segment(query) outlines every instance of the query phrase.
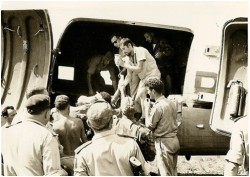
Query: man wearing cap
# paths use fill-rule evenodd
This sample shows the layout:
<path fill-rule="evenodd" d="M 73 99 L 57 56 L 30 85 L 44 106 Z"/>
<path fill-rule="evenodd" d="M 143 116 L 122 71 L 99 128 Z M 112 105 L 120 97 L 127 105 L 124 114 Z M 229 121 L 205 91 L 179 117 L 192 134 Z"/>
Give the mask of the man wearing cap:
<path fill-rule="evenodd" d="M 42 94 L 49 95 L 48 90 L 47 92 L 46 88 L 40 86 L 36 86 L 32 88 L 28 90 L 27 89 L 26 95 L 26 99 L 27 99 L 34 95 L 38 94 Z M 14 117 L 12 123 L 11 121 L 11 125 L 13 125 L 17 123 L 22 121 L 26 116 L 26 112 L 27 112 L 25 108 L 23 107 L 19 109 L 16 116 Z"/>
<path fill-rule="evenodd" d="M 132 176 L 134 175 L 129 161 L 132 156 L 136 157 L 142 163 L 142 168 L 147 175 L 149 172 L 146 168 L 147 164 L 137 144 L 133 139 L 119 136 L 115 134 L 112 130 L 112 109 L 109 103 L 103 102 L 97 102 L 90 107 L 87 113 L 87 121 L 90 127 L 94 130 L 95 134 L 91 142 L 87 142 L 75 150 L 74 175 L 107 176 Z"/>
<path fill-rule="evenodd" d="M 70 106 L 69 97 L 65 95 L 58 95 L 55 100 L 55 107 L 57 111 L 58 120 L 54 121 L 53 124 L 53 129 L 59 136 L 59 140 L 60 144 L 64 147 L 63 150 L 63 154 L 61 160 L 62 165 L 64 165 L 68 167 L 71 172 L 71 175 L 73 175 L 73 166 L 74 154 L 74 150 L 82 144 L 86 142 L 87 140 L 83 123 L 80 119 L 72 117 L 69 115 L 70 111 Z"/>
<path fill-rule="evenodd" d="M 60 158 L 58 145 L 57 141 L 55 137 L 57 135 L 51 133 L 45 126 L 50 118 L 50 100 L 49 96 L 41 94 L 36 95 L 32 96 L 27 100 L 25 107 L 27 108 L 27 117 L 21 122 L 11 126 L 6 131 L 5 137 L 2 141 L 3 145 L 2 151 L 4 163 L 4 175 L 11 176 L 32 176 L 55 175 L 67 175 L 67 173 L 61 168 L 60 163 Z"/>

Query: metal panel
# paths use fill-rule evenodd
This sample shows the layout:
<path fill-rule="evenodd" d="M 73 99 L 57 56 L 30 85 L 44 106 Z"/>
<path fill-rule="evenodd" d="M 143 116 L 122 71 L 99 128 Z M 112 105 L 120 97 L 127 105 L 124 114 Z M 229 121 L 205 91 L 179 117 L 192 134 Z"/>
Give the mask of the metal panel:
<path fill-rule="evenodd" d="M 2 106 L 13 105 L 17 110 L 24 103 L 26 90 L 30 89 L 37 86 L 47 87 L 49 68 L 50 63 L 52 42 L 51 39 L 51 29 L 47 12 L 42 10 L 27 10 L 25 11 L 2 11 L 2 27 L 3 31 L 2 40 L 2 50 L 4 54 L 2 57 L 2 68 L 1 72 L 2 76 L 1 85 L 2 93 L 1 102 Z"/>
<path fill-rule="evenodd" d="M 235 118 L 230 115 L 234 109 L 233 108 L 239 109 L 241 113 L 237 116 L 247 115 L 247 99 L 243 98 L 243 101 L 235 100 L 230 99 L 239 93 L 237 93 L 232 90 L 230 84 L 236 81 L 241 83 L 241 86 L 246 90 L 248 90 L 248 85 L 247 81 L 248 77 L 247 71 L 248 63 L 248 50 L 247 45 L 248 27 L 248 23 L 246 18 L 241 18 L 239 19 L 231 20 L 224 26 L 223 35 L 223 43 L 222 56 L 220 64 L 220 68 L 218 76 L 218 82 L 216 88 L 216 95 L 211 117 L 210 122 L 211 127 L 214 131 L 230 136 L 233 126 Z M 245 97 L 244 93 L 242 97 Z"/>
<path fill-rule="evenodd" d="M 209 120 L 211 112 L 211 109 L 205 109 L 195 108 L 183 107 L 182 112 L 182 117 L 181 124 L 179 127 L 178 132 L 178 136 L 180 143 L 181 148 L 180 153 L 180 154 L 185 155 L 185 154 L 196 155 L 200 155 L 204 154 L 209 155 L 217 155 L 222 154 L 220 155 L 225 155 L 228 150 L 229 146 L 229 141 L 230 141 L 229 137 L 223 136 L 216 133 L 210 128 L 209 124 Z"/>

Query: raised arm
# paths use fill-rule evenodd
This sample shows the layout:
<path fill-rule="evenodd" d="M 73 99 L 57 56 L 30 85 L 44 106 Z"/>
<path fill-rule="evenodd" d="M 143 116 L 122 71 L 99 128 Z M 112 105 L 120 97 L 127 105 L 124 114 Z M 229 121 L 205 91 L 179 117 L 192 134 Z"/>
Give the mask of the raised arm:
<path fill-rule="evenodd" d="M 124 86 L 125 87 L 126 86 L 131 82 L 132 78 L 132 72 L 129 70 L 127 70 L 127 74 L 124 80 L 124 83 L 120 86 Z"/>
<path fill-rule="evenodd" d="M 123 67 L 129 70 L 136 72 L 141 72 L 143 65 L 143 64 L 145 60 L 141 60 L 143 61 L 139 61 L 136 66 L 134 66 L 129 63 L 124 63 L 124 66 Z"/>
<path fill-rule="evenodd" d="M 123 67 L 127 69 L 128 70 L 135 72 L 140 72 L 142 70 L 143 66 L 143 64 L 146 59 L 141 59 L 138 61 L 136 66 L 133 66 L 131 62 L 125 61 L 120 59 L 120 60 L 117 61 L 117 63 L 118 65 Z"/>

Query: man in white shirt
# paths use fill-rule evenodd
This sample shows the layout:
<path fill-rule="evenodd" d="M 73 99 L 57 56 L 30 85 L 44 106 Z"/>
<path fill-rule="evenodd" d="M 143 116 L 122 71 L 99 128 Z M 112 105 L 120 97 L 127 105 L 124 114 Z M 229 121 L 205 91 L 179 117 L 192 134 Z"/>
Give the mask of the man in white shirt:
<path fill-rule="evenodd" d="M 122 86 L 120 87 L 125 87 L 131 81 L 132 77 L 133 77 L 131 73 L 134 72 L 136 73 L 140 80 L 137 92 L 135 98 L 136 108 L 137 112 L 141 110 L 142 114 L 142 118 L 145 118 L 145 114 L 144 101 L 146 97 L 146 93 L 147 91 L 145 85 L 146 80 L 153 77 L 155 78 L 159 78 L 160 80 L 161 74 L 156 64 L 156 62 L 152 55 L 150 54 L 148 50 L 142 47 L 138 47 L 134 46 L 133 42 L 128 38 L 123 38 L 120 42 L 120 48 L 122 49 L 123 53 L 130 57 L 126 61 L 120 60 L 119 59 L 117 64 L 127 69 L 128 72 L 124 82 Z"/>

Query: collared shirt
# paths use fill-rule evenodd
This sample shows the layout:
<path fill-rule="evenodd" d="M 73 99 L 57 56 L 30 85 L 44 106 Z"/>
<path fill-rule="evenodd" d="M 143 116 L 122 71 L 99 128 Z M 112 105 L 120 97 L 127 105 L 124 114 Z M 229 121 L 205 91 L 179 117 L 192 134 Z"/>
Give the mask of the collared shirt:
<path fill-rule="evenodd" d="M 156 101 L 150 112 L 147 122 L 148 122 L 146 126 L 153 130 L 153 135 L 156 137 L 171 137 L 176 136 L 177 132 L 177 124 L 176 115 L 177 117 L 176 107 L 173 102 L 172 102 L 163 96 L 160 96 Z"/>
<path fill-rule="evenodd" d="M 136 63 L 140 61 L 144 61 L 143 64 L 142 69 L 138 74 L 138 75 L 141 80 L 145 80 L 151 77 L 155 77 L 160 78 L 161 73 L 160 72 L 156 64 L 156 62 L 152 55 L 150 54 L 148 50 L 142 47 L 134 47 L 134 55 L 135 61 Z"/>
<path fill-rule="evenodd" d="M 4 174 L 12 176 L 16 175 L 21 176 L 31 176 L 56 175 L 65 175 L 65 171 L 62 170 L 60 166 L 60 158 L 58 144 L 56 139 L 52 133 L 48 130 L 47 130 L 45 126 L 39 122 L 31 119 L 26 119 L 26 120 L 10 127 L 5 131 L 4 137 L 2 140 L 2 151 L 4 163 Z"/>
<path fill-rule="evenodd" d="M 24 118 L 25 116 L 26 118 L 27 110 L 26 108 L 22 108 L 20 109 L 19 109 L 16 115 L 13 119 L 11 123 L 11 125 L 13 125 L 17 123 L 22 121 Z"/>
<path fill-rule="evenodd" d="M 230 148 L 227 154 L 225 159 L 231 162 L 241 165 L 243 165 L 246 171 L 249 171 L 249 143 L 248 141 L 249 121 L 248 117 L 244 117 L 235 122 L 235 123 L 231 137 L 230 144 Z"/>
<path fill-rule="evenodd" d="M 92 143 L 85 144 L 81 147 L 75 151 L 76 155 L 75 158 L 74 171 L 74 175 L 78 175 L 103 176 L 132 176 L 134 175 L 131 169 L 131 166 L 129 162 L 130 157 L 135 156 L 142 164 L 142 168 L 148 174 L 149 170 L 148 172 L 145 167 L 147 164 L 137 144 L 133 139 L 119 136 L 115 134 L 113 130 L 109 130 L 102 132 L 95 135 L 92 140 Z"/>

